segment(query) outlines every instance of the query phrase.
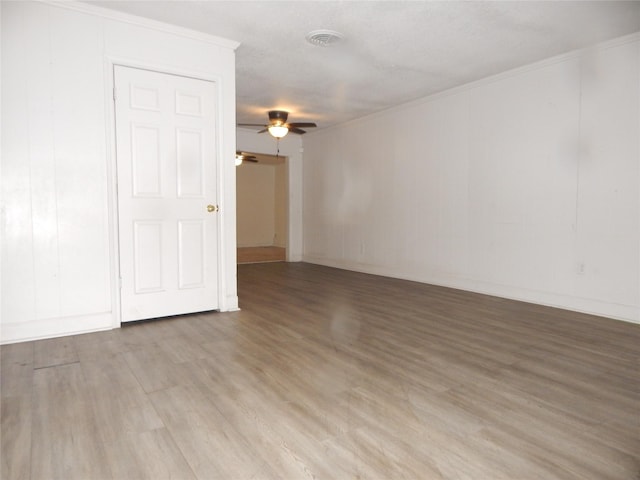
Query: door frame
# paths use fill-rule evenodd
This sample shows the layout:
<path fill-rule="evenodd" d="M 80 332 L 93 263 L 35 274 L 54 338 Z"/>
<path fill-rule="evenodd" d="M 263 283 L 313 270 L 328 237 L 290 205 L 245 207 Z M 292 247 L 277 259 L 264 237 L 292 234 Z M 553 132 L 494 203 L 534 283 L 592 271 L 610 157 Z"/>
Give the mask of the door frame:
<path fill-rule="evenodd" d="M 225 235 L 224 220 L 226 210 L 224 182 L 225 174 L 224 149 L 221 132 L 223 127 L 223 86 L 221 77 L 163 65 L 151 64 L 118 57 L 105 56 L 104 66 L 105 110 L 107 129 L 106 133 L 107 157 L 106 167 L 107 183 L 108 219 L 110 266 L 110 277 L 112 316 L 112 328 L 118 328 L 122 326 L 121 303 L 121 290 L 118 199 L 117 182 L 116 130 L 115 125 L 116 120 L 114 95 L 115 87 L 115 65 L 208 81 L 216 82 L 216 100 L 217 104 L 215 141 L 217 158 L 216 167 L 217 189 L 219 212 L 216 216 L 217 226 L 218 311 L 226 310 L 224 301 L 226 289 Z"/>

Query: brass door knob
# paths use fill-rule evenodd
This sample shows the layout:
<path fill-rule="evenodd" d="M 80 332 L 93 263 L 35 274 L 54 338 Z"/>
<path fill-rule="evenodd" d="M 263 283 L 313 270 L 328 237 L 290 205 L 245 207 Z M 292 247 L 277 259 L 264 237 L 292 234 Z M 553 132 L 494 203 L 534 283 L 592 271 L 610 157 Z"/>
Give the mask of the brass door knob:
<path fill-rule="evenodd" d="M 211 213 L 212 212 L 217 212 L 218 210 L 218 206 L 216 205 L 211 205 L 211 204 L 207 206 L 207 211 Z"/>

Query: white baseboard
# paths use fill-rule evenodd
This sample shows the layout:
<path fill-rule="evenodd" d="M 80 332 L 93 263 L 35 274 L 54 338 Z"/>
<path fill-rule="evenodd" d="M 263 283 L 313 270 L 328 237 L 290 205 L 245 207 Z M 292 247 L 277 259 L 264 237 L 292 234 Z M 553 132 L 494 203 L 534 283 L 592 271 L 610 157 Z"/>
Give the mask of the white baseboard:
<path fill-rule="evenodd" d="M 112 312 L 103 312 L 94 314 L 64 317 L 58 317 L 11 323 L 3 323 L 0 333 L 0 344 L 16 343 L 20 342 L 73 335 L 113 329 L 113 319 Z"/>
<path fill-rule="evenodd" d="M 235 295 L 227 295 L 224 299 L 224 304 L 220 306 L 219 312 L 231 312 L 240 310 L 238 296 L 234 294 Z"/>

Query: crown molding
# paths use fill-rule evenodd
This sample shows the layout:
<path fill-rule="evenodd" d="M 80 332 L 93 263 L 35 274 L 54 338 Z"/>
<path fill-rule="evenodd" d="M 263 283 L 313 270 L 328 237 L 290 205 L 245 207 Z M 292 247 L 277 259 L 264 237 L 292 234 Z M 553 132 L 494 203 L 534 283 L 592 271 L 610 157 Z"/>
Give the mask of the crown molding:
<path fill-rule="evenodd" d="M 124 13 L 113 10 L 92 5 L 73 0 L 39 0 L 40 3 L 52 6 L 66 9 L 107 19 L 139 26 L 179 36 L 229 49 L 236 50 L 240 44 L 240 42 L 177 26 L 157 21 L 134 15 Z"/>

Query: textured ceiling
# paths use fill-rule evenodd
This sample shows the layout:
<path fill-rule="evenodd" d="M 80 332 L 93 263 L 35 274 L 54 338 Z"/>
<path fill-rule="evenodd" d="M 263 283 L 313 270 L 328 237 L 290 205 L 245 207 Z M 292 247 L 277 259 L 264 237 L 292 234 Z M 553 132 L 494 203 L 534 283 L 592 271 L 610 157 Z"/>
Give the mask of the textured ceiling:
<path fill-rule="evenodd" d="M 236 53 L 237 75 L 237 121 L 241 123 L 266 123 L 268 109 L 290 110 L 289 122 L 314 121 L 321 128 L 340 123 L 520 66 L 640 30 L 640 2 L 594 1 L 509 1 L 505 2 L 413 1 L 138 1 L 93 1 L 88 3 L 185 27 L 242 42 Z M 330 47 L 313 46 L 305 41 L 305 34 L 316 29 L 336 30 L 344 35 L 344 42 Z"/>

